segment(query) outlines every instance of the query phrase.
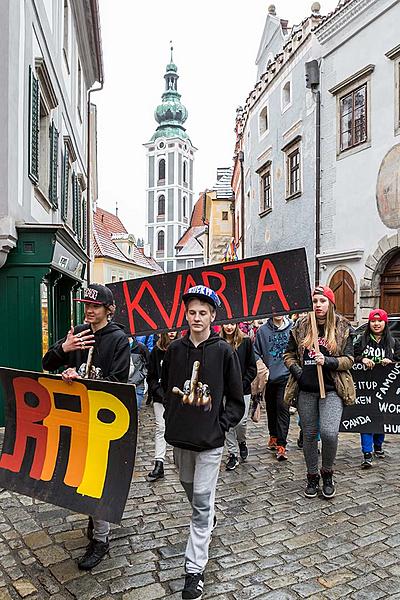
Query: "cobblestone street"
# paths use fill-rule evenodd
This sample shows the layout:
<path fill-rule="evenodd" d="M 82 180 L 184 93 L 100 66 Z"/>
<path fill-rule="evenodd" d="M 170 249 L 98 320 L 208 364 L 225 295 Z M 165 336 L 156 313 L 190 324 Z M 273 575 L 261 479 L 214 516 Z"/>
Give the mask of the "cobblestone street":
<path fill-rule="evenodd" d="M 336 468 L 338 488 L 334 501 L 308 500 L 303 497 L 304 469 L 302 454 L 295 444 L 297 433 L 296 416 L 292 417 L 289 460 L 278 464 L 265 447 L 265 412 L 261 424 L 249 424 L 249 460 L 232 472 L 221 471 L 217 494 L 218 525 L 213 536 L 210 561 L 206 573 L 205 598 L 233 600 L 315 598 L 370 600 L 382 598 L 400 598 L 400 549 L 399 468 L 400 449 L 395 435 L 388 438 L 386 459 L 377 461 L 368 473 L 359 468 L 361 454 L 358 435 L 341 435 Z M 188 533 L 189 509 L 169 454 L 165 480 L 151 484 L 144 479 L 152 463 L 153 441 L 153 418 L 151 408 L 146 407 L 141 415 L 142 425 L 135 472 L 122 526 L 112 528 L 110 555 L 90 574 L 79 573 L 75 561 L 86 544 L 84 533 L 86 517 L 6 491 L 0 492 L 0 600 L 23 598 L 89 600 L 93 598 L 130 600 L 179 599 L 183 580 L 183 552 Z"/>

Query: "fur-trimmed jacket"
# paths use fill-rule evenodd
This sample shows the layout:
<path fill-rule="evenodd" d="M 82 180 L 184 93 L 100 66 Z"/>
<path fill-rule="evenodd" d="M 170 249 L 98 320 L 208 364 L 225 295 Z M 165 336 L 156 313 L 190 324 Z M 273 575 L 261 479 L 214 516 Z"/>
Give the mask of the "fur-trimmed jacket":
<path fill-rule="evenodd" d="M 350 405 L 355 403 L 356 393 L 355 387 L 350 370 L 354 361 L 354 356 L 351 324 L 345 318 L 340 315 L 336 315 L 336 330 L 337 350 L 335 354 L 326 358 L 326 363 L 331 372 L 337 394 L 342 398 L 344 404 Z M 290 373 L 289 379 L 286 386 L 284 399 L 287 404 L 291 404 L 295 402 L 297 398 L 299 390 L 298 382 L 302 374 L 303 364 L 304 349 L 302 345 L 306 336 L 308 320 L 307 316 L 298 320 L 290 335 L 289 342 L 283 357 L 285 365 L 289 369 Z"/>

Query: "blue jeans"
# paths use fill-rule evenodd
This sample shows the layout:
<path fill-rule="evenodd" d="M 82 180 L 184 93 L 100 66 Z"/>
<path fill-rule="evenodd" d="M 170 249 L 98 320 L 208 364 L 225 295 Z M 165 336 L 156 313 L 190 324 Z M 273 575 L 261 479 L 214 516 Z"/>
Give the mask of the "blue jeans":
<path fill-rule="evenodd" d="M 373 453 L 373 447 L 380 449 L 383 443 L 385 437 L 384 434 L 361 433 L 361 445 L 363 453 Z"/>
<path fill-rule="evenodd" d="M 136 386 L 136 390 L 137 407 L 139 411 L 140 409 L 143 401 L 144 395 L 144 385 L 138 385 L 140 386 Z"/>

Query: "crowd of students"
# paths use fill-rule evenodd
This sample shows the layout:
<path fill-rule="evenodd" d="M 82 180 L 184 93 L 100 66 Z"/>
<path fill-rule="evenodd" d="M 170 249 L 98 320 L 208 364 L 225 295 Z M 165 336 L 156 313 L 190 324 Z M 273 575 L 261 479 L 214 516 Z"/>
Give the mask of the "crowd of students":
<path fill-rule="evenodd" d="M 65 338 L 56 343 L 43 358 L 43 367 L 48 370 L 66 367 L 62 374 L 64 381 L 71 382 L 88 372 L 88 350 L 92 348 L 90 375 L 101 380 L 135 383 L 138 408 L 142 405 L 146 384 L 149 402 L 153 404 L 155 422 L 154 467 L 146 477 L 151 483 L 163 478 L 167 443 L 173 447 L 173 459 L 183 488 L 192 508 L 190 531 L 185 553 L 185 580 L 182 599 L 194 600 L 202 597 L 209 545 L 216 520 L 214 507 L 216 486 L 225 444 L 227 448 L 226 470 L 230 472 L 249 457 L 246 432 L 250 408 L 259 406 L 260 398 L 265 399 L 269 436 L 267 447 L 281 463 L 288 459 L 287 444 L 291 407 L 297 407 L 301 434 L 297 444 L 303 448 L 307 481 L 304 494 L 307 498 L 317 497 L 322 479 L 321 495 L 326 499 L 333 498 L 336 492 L 333 472 L 338 443 L 338 434 L 344 405 L 355 403 L 355 389 L 350 370 L 354 361 L 362 362 L 368 370 L 400 360 L 400 343 L 390 335 L 387 312 L 379 309 L 371 311 L 365 331 L 354 347 L 351 324 L 336 312 L 334 292 L 327 286 L 318 286 L 312 294 L 313 313 L 296 315 L 296 319 L 274 315 L 264 323 L 224 324 L 217 332 L 213 326 L 220 300 L 214 291 L 204 286 L 194 286 L 183 295 L 188 330 L 182 335 L 174 331 L 140 339 L 129 338 L 112 319 L 115 308 L 110 289 L 93 283 L 80 301 L 85 303 L 85 324 L 71 329 Z M 77 562 L 80 569 L 91 570 L 108 551 L 109 524 L 89 517 L 87 533 L 89 543 L 84 556 Z M 361 434 L 363 468 L 371 468 L 373 456 L 384 458 L 383 434 Z M 322 372 L 326 398 L 321 397 L 318 369 Z M 315 332 L 311 315 L 315 315 L 317 328 Z M 321 454 L 317 446 L 321 439 Z"/>

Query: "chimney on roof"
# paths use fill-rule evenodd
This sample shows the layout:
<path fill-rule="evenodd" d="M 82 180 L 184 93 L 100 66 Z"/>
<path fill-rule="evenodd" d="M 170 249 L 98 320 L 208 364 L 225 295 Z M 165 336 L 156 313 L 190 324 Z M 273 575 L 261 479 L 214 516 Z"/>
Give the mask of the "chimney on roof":
<path fill-rule="evenodd" d="M 115 207 L 115 214 L 118 218 L 118 203 L 116 200 Z"/>
<path fill-rule="evenodd" d="M 102 213 L 101 216 L 101 221 L 103 224 L 104 220 L 104 213 Z"/>

